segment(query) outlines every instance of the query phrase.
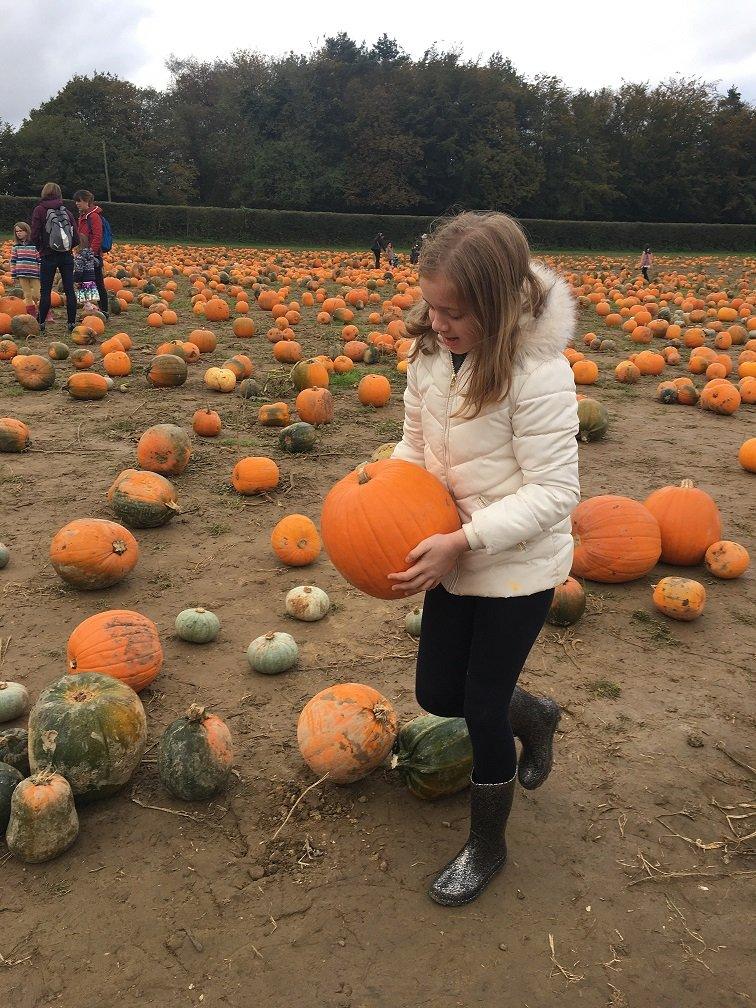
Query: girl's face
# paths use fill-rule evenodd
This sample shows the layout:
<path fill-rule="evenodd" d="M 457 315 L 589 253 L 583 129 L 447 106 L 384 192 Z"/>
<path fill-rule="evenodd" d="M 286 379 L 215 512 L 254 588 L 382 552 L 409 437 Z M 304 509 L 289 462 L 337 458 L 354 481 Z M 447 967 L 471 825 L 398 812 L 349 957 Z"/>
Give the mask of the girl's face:
<path fill-rule="evenodd" d="M 468 309 L 460 303 L 453 286 L 443 274 L 438 273 L 431 275 L 422 275 L 419 279 L 419 285 L 429 309 L 429 317 L 432 329 L 438 334 L 441 344 L 451 352 L 463 354 L 468 352 L 480 342 L 479 337 Z"/>
<path fill-rule="evenodd" d="M 14 229 L 15 236 L 18 241 L 25 241 L 27 237 L 27 233 L 26 230 L 18 227 Z"/>

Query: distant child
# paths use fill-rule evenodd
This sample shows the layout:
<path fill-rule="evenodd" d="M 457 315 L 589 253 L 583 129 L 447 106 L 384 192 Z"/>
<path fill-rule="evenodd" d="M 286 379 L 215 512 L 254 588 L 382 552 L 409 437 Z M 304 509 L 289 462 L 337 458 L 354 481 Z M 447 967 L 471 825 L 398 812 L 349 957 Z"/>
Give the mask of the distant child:
<path fill-rule="evenodd" d="M 40 260 L 39 253 L 35 245 L 31 243 L 31 226 L 22 220 L 14 225 L 14 232 L 15 242 L 11 254 L 11 273 L 14 283 L 18 283 L 22 290 L 26 305 L 26 313 L 37 318 L 40 295 Z"/>
<path fill-rule="evenodd" d="M 638 264 L 646 282 L 650 282 L 649 270 L 653 263 L 653 258 L 650 247 L 645 247 Z"/>
<path fill-rule="evenodd" d="M 394 251 L 392 242 L 388 242 L 385 249 L 386 254 L 388 262 L 390 268 L 395 268 L 398 263 L 398 257 Z"/>
<path fill-rule="evenodd" d="M 418 265 L 419 259 L 421 248 L 421 243 L 418 239 L 411 248 L 410 253 L 410 265 Z"/>
<path fill-rule="evenodd" d="M 89 245 L 88 237 L 84 233 L 80 233 L 80 251 L 74 258 L 74 279 L 76 286 L 76 300 L 79 307 L 99 303 L 99 297 L 96 280 L 96 259 Z"/>

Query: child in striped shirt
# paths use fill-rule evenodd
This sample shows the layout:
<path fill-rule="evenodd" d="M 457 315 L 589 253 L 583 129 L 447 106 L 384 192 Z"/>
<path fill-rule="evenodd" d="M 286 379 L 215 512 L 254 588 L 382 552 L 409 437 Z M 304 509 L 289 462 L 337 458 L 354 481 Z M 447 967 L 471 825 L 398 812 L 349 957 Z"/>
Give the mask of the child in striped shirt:
<path fill-rule="evenodd" d="M 14 282 L 20 285 L 26 304 L 26 310 L 28 314 L 37 317 L 40 294 L 40 262 L 38 250 L 31 242 L 31 226 L 22 220 L 14 225 L 14 235 L 16 240 L 11 253 L 11 274 Z"/>

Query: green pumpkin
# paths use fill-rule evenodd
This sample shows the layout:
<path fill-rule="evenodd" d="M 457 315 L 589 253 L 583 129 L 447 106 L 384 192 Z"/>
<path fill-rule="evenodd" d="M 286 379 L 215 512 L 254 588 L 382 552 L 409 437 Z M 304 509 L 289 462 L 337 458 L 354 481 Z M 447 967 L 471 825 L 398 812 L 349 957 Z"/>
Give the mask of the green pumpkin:
<path fill-rule="evenodd" d="M 25 714 L 29 708 L 29 695 L 26 687 L 19 683 L 6 681 L 0 681 L 0 723 L 11 721 Z"/>
<path fill-rule="evenodd" d="M 247 658 L 251 668 L 255 671 L 265 674 L 278 674 L 288 670 L 298 661 L 298 648 L 296 642 L 289 634 L 281 632 L 271 632 L 252 641 L 247 650 Z"/>
<path fill-rule="evenodd" d="M 574 625 L 583 615 L 586 608 L 586 596 L 583 588 L 579 581 L 572 577 L 568 577 L 564 583 L 556 587 L 553 599 L 546 619 L 549 624 L 564 627 Z"/>
<path fill-rule="evenodd" d="M 28 752 L 28 734 L 26 729 L 20 728 L 0 730 L 0 762 L 6 763 L 20 772 L 25 777 L 30 775 L 30 770 Z"/>
<path fill-rule="evenodd" d="M 367 364 L 372 364 L 377 363 L 380 359 L 380 353 L 376 346 L 368 346 L 363 353 L 362 357 L 362 361 Z"/>
<path fill-rule="evenodd" d="M 420 634 L 423 608 L 422 606 L 416 606 L 405 615 L 405 628 L 408 634 L 414 638 L 419 638 Z"/>
<path fill-rule="evenodd" d="M 594 442 L 603 438 L 609 426 L 608 414 L 606 408 L 597 400 L 587 397 L 578 402 L 578 412 L 579 426 L 578 439 L 583 442 Z"/>
<path fill-rule="evenodd" d="M 176 498 L 175 488 L 167 478 L 158 473 L 127 469 L 117 476 L 107 493 L 107 499 L 114 514 L 129 527 L 140 529 L 162 527 L 173 519 L 180 511 Z M 153 493 L 145 494 L 143 488 L 145 481 L 153 488 Z"/>
<path fill-rule="evenodd" d="M 242 398 L 249 399 L 256 398 L 261 394 L 259 385 L 253 378 L 246 378 L 237 384 L 236 391 Z"/>
<path fill-rule="evenodd" d="M 32 772 L 49 766 L 67 779 L 77 799 L 87 801 L 111 795 L 128 782 L 141 758 L 147 739 L 146 716 L 137 694 L 128 686 L 116 678 L 95 672 L 65 676 L 44 690 L 31 710 L 28 724 L 30 765 Z"/>
<path fill-rule="evenodd" d="M 291 453 L 298 453 L 308 451 L 314 447 L 316 440 L 316 432 L 314 426 L 305 422 L 297 422 L 284 428 L 279 435 L 279 445 L 282 450 Z"/>
<path fill-rule="evenodd" d="M 180 612 L 176 618 L 175 625 L 177 634 L 181 640 L 193 643 L 205 643 L 215 641 L 220 629 L 220 621 L 214 613 L 203 608 L 190 608 Z"/>
<path fill-rule="evenodd" d="M 453 794 L 468 786 L 473 764 L 472 747 L 464 718 L 444 718 L 428 714 L 413 719 L 400 730 L 393 748 L 392 765 L 408 788 L 416 797 L 432 800 Z"/>
<path fill-rule="evenodd" d="M 230 732 L 224 721 L 216 715 L 208 713 L 205 708 L 193 705 L 186 714 L 169 725 L 160 740 L 158 759 L 158 769 L 161 780 L 165 786 L 175 797 L 189 801 L 208 799 L 226 787 L 234 761 L 234 751 Z"/>
<path fill-rule="evenodd" d="M 22 774 L 15 768 L 6 763 L 0 762 L 0 835 L 4 835 L 10 816 L 12 794 L 16 787 L 23 779 Z"/>
<path fill-rule="evenodd" d="M 0 543 L 0 570 L 7 566 L 10 558 L 10 551 L 4 544 Z"/>
<path fill-rule="evenodd" d="M 62 776 L 46 769 L 20 782 L 13 791 L 9 821 L 6 834 L 6 840 L 9 850 L 21 861 L 34 864 L 49 860 L 61 853 L 73 844 L 79 834 L 79 822 L 70 785 Z"/>
<path fill-rule="evenodd" d="M 122 312 L 122 310 L 120 302 L 116 295 L 112 297 L 109 297 L 108 303 L 109 313 L 114 316 L 119 316 Z"/>
<path fill-rule="evenodd" d="M 308 622 L 320 621 L 329 611 L 331 604 L 327 593 L 316 586 L 309 585 L 295 587 L 288 592 L 285 601 L 285 607 L 288 614 L 294 618 Z"/>

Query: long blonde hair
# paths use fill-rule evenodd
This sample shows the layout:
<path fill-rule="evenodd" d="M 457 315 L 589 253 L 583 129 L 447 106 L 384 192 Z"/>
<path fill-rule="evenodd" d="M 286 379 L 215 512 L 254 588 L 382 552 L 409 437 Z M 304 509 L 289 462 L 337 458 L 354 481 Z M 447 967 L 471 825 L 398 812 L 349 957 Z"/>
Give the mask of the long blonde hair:
<path fill-rule="evenodd" d="M 461 307 L 470 314 L 479 342 L 470 352 L 473 357 L 470 379 L 463 394 L 465 401 L 460 413 L 474 418 L 487 404 L 503 400 L 508 393 L 520 341 L 520 317 L 524 313 L 537 318 L 542 314 L 548 292 L 543 289 L 532 268 L 530 251 L 526 237 L 514 219 L 502 213 L 483 213 L 465 212 L 437 225 L 423 242 L 419 262 L 419 276 L 442 275 L 454 288 Z M 431 327 L 428 304 L 421 300 L 411 312 L 406 324 L 409 335 L 416 338 L 409 360 L 414 360 L 420 353 L 431 354 L 439 351 L 436 334 Z"/>

